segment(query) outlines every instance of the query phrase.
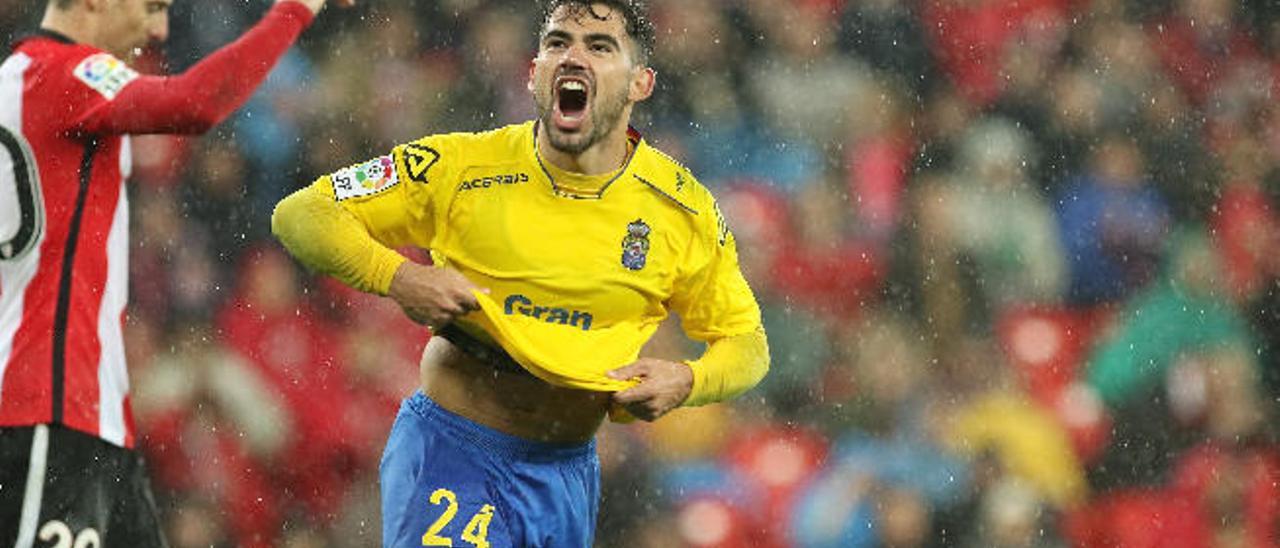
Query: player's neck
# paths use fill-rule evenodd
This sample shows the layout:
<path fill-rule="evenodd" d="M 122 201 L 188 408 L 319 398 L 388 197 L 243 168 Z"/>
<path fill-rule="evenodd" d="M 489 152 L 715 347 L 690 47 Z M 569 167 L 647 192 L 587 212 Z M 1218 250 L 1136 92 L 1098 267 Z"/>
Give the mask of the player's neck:
<path fill-rule="evenodd" d="M 564 171 L 587 175 L 597 175 L 615 171 L 625 163 L 629 153 L 626 124 L 620 123 L 603 139 L 580 153 L 574 154 L 562 151 L 552 146 L 545 127 L 538 127 L 538 152 L 544 160 Z"/>
<path fill-rule="evenodd" d="M 66 9 L 57 9 L 51 2 L 46 10 L 40 25 L 41 29 L 52 31 L 67 37 L 77 43 L 86 44 L 105 49 L 103 44 L 98 43 L 96 22 L 86 10 L 76 8 Z"/>

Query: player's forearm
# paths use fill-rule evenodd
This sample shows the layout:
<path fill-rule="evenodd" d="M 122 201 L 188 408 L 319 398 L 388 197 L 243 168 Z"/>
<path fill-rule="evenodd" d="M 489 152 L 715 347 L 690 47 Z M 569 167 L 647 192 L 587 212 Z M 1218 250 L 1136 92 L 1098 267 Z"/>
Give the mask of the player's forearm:
<path fill-rule="evenodd" d="M 211 54 L 182 74 L 168 77 L 144 76 L 127 85 L 114 100 L 91 112 L 80 125 L 81 131 L 92 134 L 149 133 L 201 133 L 217 125 L 247 100 L 314 17 L 309 8 L 298 2 L 280 2 L 260 21 L 240 38 Z"/>
<path fill-rule="evenodd" d="M 705 353 L 696 361 L 688 362 L 692 369 L 694 378 L 692 390 L 683 405 L 696 406 L 731 399 L 745 392 L 759 383 L 769 369 L 769 353 L 765 333 L 762 328 L 744 334 L 718 339 L 709 344 Z"/>
<path fill-rule="evenodd" d="M 295 258 L 313 270 L 330 275 L 357 289 L 386 296 L 396 271 L 406 259 L 400 254 L 376 241 L 361 222 L 331 199 L 311 186 L 293 193 L 278 204 L 272 216 L 272 231 Z"/>

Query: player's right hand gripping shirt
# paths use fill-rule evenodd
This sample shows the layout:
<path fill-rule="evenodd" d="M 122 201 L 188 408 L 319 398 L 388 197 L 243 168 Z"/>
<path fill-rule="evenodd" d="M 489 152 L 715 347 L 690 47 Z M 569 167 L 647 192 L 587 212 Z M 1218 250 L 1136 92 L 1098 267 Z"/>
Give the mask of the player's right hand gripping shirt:
<path fill-rule="evenodd" d="M 585 189 L 591 179 L 564 172 L 542 161 L 536 151 L 534 122 L 477 134 L 462 133 L 431 136 L 396 147 L 391 154 L 320 178 L 314 186 L 357 217 L 376 240 L 390 247 L 412 245 L 430 249 L 435 265 L 454 269 L 491 293 L 477 295 L 483 309 L 456 322 L 467 332 L 497 341 L 515 360 L 538 377 L 557 385 L 600 391 L 622 390 L 630 384 L 604 376 L 606 371 L 631 363 L 671 309 L 680 315 L 685 333 L 704 342 L 761 329 L 759 308 L 739 269 L 734 242 L 710 193 L 682 166 L 648 146 L 634 131 L 629 135 L 635 152 L 617 175 Z"/>

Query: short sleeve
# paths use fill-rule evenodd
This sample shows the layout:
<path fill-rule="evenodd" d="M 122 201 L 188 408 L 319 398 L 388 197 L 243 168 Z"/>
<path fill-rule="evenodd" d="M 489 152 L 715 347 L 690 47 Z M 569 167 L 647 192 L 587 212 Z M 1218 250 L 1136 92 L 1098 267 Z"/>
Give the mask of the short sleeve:
<path fill-rule="evenodd" d="M 696 232 L 689 259 L 690 269 L 682 273 L 676 284 L 676 290 L 670 301 L 671 307 L 681 318 L 683 328 L 688 336 L 696 340 L 707 341 L 754 331 L 761 326 L 761 317 L 756 298 L 740 270 L 734 238 L 715 201 L 705 189 L 700 188 L 705 195 L 706 206 L 695 221 Z"/>
<path fill-rule="evenodd" d="M 449 165 L 441 151 L 446 150 L 447 144 L 442 137 L 430 137 L 395 147 L 389 154 L 338 170 L 317 180 L 313 185 L 326 196 L 334 200 L 357 218 L 380 243 L 392 248 L 408 245 L 428 248 L 435 233 L 437 194 L 447 187 Z"/>

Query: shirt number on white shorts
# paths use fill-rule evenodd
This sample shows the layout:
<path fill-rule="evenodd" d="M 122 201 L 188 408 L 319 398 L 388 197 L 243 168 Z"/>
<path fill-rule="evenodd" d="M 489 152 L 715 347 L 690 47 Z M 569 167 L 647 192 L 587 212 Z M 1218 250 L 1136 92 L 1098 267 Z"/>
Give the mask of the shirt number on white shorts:
<path fill-rule="evenodd" d="M 431 504 L 438 506 L 444 504 L 445 509 L 426 531 L 422 538 L 422 546 L 433 546 L 454 547 L 453 538 L 439 535 L 441 531 L 452 521 L 458 510 L 458 506 L 456 494 L 448 489 L 441 488 L 435 490 L 430 497 Z M 494 513 L 494 506 L 485 503 L 469 520 L 461 535 L 462 540 L 472 544 L 476 548 L 491 548 L 487 538 L 489 525 Z"/>
<path fill-rule="evenodd" d="M 45 523 L 38 532 L 39 539 L 43 541 L 50 541 L 54 543 L 51 548 L 101 548 L 100 534 L 92 527 L 83 529 L 74 535 L 67 524 L 59 520 L 52 520 Z"/>

